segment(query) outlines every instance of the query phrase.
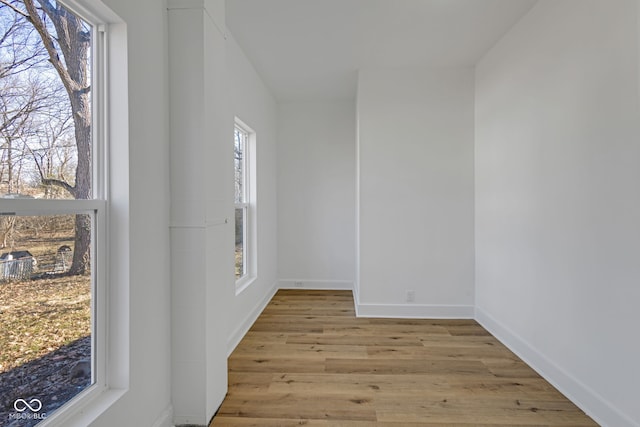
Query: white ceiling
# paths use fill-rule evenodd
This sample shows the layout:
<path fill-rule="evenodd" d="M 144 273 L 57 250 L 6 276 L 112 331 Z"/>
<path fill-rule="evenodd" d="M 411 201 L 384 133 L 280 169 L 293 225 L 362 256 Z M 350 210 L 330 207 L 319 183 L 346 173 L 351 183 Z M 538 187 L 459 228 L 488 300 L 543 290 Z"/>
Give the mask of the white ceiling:
<path fill-rule="evenodd" d="M 537 0 L 226 0 L 226 22 L 229 30 L 279 101 L 298 100 L 344 99 L 355 97 L 358 69 L 372 67 L 427 67 L 472 66 L 535 4 Z"/>

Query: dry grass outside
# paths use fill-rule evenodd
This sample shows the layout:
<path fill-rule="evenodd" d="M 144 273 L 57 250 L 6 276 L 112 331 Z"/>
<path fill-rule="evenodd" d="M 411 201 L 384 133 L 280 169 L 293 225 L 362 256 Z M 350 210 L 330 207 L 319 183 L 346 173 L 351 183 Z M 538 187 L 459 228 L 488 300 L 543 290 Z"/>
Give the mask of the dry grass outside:
<path fill-rule="evenodd" d="M 89 276 L 70 276 L 15 282 L 0 282 L 0 349 L 0 373 L 5 372 L 41 357 L 67 344 L 91 334 L 91 280 Z"/>
<path fill-rule="evenodd" d="M 242 277 L 244 273 L 243 258 L 243 249 L 242 244 L 236 244 L 235 251 L 235 274 L 236 280 L 237 280 Z"/>
<path fill-rule="evenodd" d="M 51 414 L 83 390 L 90 386 L 93 380 L 91 369 L 86 366 L 92 359 L 91 331 L 92 327 L 92 275 L 74 276 L 65 275 L 69 268 L 74 244 L 74 215 L 46 215 L 41 216 L 20 216 L 0 218 L 0 243 L 5 245 L 1 252 L 28 251 L 36 260 L 31 276 L 13 276 L 13 260 L 5 261 L 3 267 L 10 266 L 0 278 L 0 424 L 15 414 L 14 403 L 29 396 L 37 398 L 42 404 L 42 411 Z M 13 421 L 9 426 L 33 427 L 38 419 Z"/>
<path fill-rule="evenodd" d="M 7 246 L 1 247 L 0 253 L 6 253 L 16 251 L 29 251 L 38 261 L 37 273 L 53 272 L 56 264 L 60 260 L 58 251 L 61 246 L 74 247 L 74 215 L 54 215 L 52 216 L 34 216 L 0 217 L 0 245 L 4 244 Z M 0 285 L 5 283 L 0 281 Z"/>
<path fill-rule="evenodd" d="M 91 277 L 55 275 L 53 273 L 62 271 L 55 268 L 60 259 L 59 247 L 64 246 L 73 247 L 74 235 L 74 215 L 52 215 L 50 216 L 25 216 L 3 217 L 0 230 L 6 246 L 0 252 L 29 251 L 37 261 L 32 281 L 27 279 L 10 281 L 0 276 L 0 369 L 0 373 L 6 372 L 42 357 L 78 339 L 91 335 Z"/>

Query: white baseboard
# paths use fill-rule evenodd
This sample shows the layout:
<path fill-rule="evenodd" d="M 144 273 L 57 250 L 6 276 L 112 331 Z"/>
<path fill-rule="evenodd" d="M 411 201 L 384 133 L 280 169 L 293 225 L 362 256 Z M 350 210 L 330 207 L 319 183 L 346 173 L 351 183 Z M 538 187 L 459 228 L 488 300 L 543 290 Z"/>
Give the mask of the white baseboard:
<path fill-rule="evenodd" d="M 187 416 L 176 416 L 174 420 L 175 424 L 171 425 L 173 426 L 178 427 L 207 427 L 206 424 L 194 424 L 192 418 Z"/>
<path fill-rule="evenodd" d="M 297 289 L 320 290 L 353 290 L 354 285 L 353 281 L 333 280 L 321 280 L 299 279 L 280 279 L 278 282 L 278 289 Z"/>
<path fill-rule="evenodd" d="M 404 318 L 431 319 L 474 319 L 474 307 L 471 305 L 432 305 L 410 304 L 378 304 L 356 303 L 356 313 L 358 317 Z"/>
<path fill-rule="evenodd" d="M 245 319 L 231 334 L 227 341 L 227 356 L 230 356 L 245 335 L 274 296 L 278 289 L 277 283 L 274 283 L 270 291 L 265 296 L 245 318 Z"/>
<path fill-rule="evenodd" d="M 152 427 L 173 427 L 173 408 L 171 405 L 165 409 L 156 420 L 152 425 Z"/>
<path fill-rule="evenodd" d="M 618 410 L 594 391 L 563 370 L 508 328 L 477 306 L 475 319 L 486 329 L 525 362 L 599 424 L 603 426 L 616 427 L 640 427 L 640 425 L 629 418 Z"/>

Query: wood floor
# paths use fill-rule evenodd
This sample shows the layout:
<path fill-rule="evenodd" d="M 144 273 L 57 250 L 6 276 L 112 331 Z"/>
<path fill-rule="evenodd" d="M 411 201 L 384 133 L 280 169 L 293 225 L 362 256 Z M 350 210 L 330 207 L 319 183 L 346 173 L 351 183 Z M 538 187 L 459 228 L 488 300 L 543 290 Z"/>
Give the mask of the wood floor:
<path fill-rule="evenodd" d="M 282 290 L 278 292 L 229 359 L 229 391 L 211 426 L 338 426 L 342 427 L 391 426 L 595 426 L 598 425 L 473 320 L 412 320 L 356 318 L 351 292 Z"/>

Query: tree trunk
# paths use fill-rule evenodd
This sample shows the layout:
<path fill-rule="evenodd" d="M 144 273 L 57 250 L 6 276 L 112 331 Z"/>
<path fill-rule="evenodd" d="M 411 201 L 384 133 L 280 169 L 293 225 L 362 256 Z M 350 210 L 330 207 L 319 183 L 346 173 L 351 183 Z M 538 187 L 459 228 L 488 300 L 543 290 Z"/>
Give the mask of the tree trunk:
<path fill-rule="evenodd" d="M 70 275 L 79 275 L 88 273 L 90 266 L 91 229 L 91 219 L 89 215 L 85 214 L 77 214 L 75 217 L 75 233 L 73 257 L 71 266 L 69 272 Z"/>
<path fill-rule="evenodd" d="M 33 0 L 23 0 L 30 20 L 39 34 L 48 53 L 50 61 L 60 77 L 69 97 L 75 129 L 75 140 L 77 148 L 77 165 L 74 185 L 55 179 L 47 179 L 45 183 L 58 185 L 68 190 L 75 199 L 88 199 L 92 197 L 92 139 L 91 126 L 92 122 L 88 56 L 91 40 L 91 36 L 79 18 L 57 3 L 53 3 L 49 0 L 37 0 L 40 5 L 55 27 L 57 35 L 56 41 L 64 57 L 64 62 L 60 60 L 53 38 L 48 31 L 35 6 Z M 85 274 L 88 270 L 90 258 L 91 234 L 90 218 L 86 215 L 76 215 L 74 253 L 70 274 Z"/>
<path fill-rule="evenodd" d="M 12 195 L 13 191 L 13 157 L 12 138 L 7 138 L 7 157 L 8 179 L 8 188 L 7 193 Z"/>

